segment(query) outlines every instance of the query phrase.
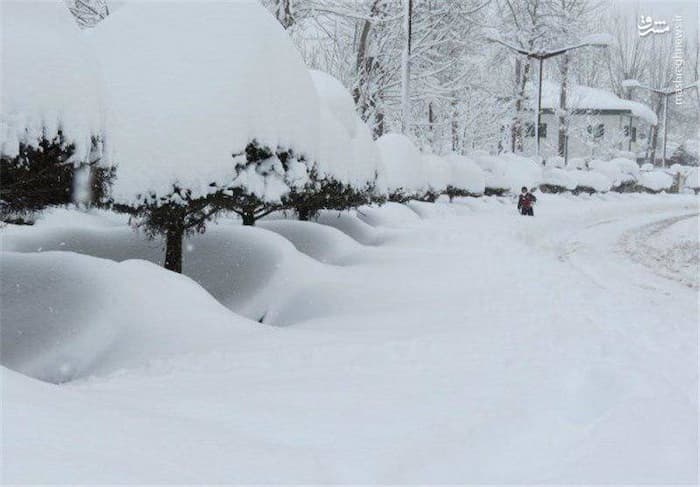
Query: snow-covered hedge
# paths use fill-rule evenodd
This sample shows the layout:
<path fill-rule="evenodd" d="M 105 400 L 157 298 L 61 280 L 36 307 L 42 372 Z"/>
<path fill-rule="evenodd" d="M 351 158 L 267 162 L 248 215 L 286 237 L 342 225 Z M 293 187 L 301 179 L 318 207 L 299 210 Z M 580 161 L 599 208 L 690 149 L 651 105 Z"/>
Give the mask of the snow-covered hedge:
<path fill-rule="evenodd" d="M 577 180 L 573 175 L 573 171 L 569 171 L 556 167 L 548 167 L 543 170 L 541 187 L 542 191 L 556 193 L 574 190 L 577 186 Z"/>
<path fill-rule="evenodd" d="M 691 190 L 697 193 L 700 192 L 700 172 L 697 166 L 689 169 L 684 179 L 684 188 Z"/>
<path fill-rule="evenodd" d="M 383 189 L 385 188 L 390 200 L 400 202 L 413 198 L 420 198 L 428 189 L 428 183 L 420 153 L 410 139 L 404 135 L 391 133 L 383 135 L 376 142 L 381 155 L 383 171 L 378 178 L 378 185 Z"/>
<path fill-rule="evenodd" d="M 674 182 L 673 177 L 661 170 L 655 170 L 651 171 L 643 171 L 640 175 L 637 182 L 638 186 L 649 192 L 657 193 L 658 192 L 670 190 Z"/>
<path fill-rule="evenodd" d="M 172 196 L 174 186 L 188 189 L 193 197 L 205 196 L 227 186 L 250 188 L 255 195 L 267 201 L 278 201 L 289 189 L 290 181 L 285 178 L 286 161 L 269 160 L 261 167 L 235 171 L 231 162 L 235 154 L 242 154 L 252 141 L 276 154 L 279 149 L 313 161 L 318 153 L 319 103 L 310 76 L 299 54 L 281 26 L 257 2 L 211 2 L 205 10 L 196 2 L 144 2 L 123 6 L 98 25 L 90 34 L 102 61 L 109 106 L 109 145 L 113 159 L 118 167 L 113 193 L 115 201 L 132 204 L 151 194 L 158 198 Z"/>
<path fill-rule="evenodd" d="M 116 204 L 137 217 L 136 222 L 152 234 L 166 236 L 166 267 L 180 272 L 183 235 L 205 229 L 206 222 L 222 210 L 234 211 L 248 225 L 273 210 L 292 189 L 303 187 L 309 181 L 309 163 L 318 157 L 320 109 L 317 94 L 305 64 L 283 28 L 256 2 L 211 2 L 204 10 L 198 2 L 147 2 L 124 5 L 98 25 L 91 34 L 102 63 L 107 95 L 109 147 L 112 160 L 117 164 L 117 173 L 112 195 Z"/>
<path fill-rule="evenodd" d="M 453 170 L 450 163 L 444 158 L 432 153 L 424 153 L 422 156 L 422 163 L 427 179 L 428 194 L 426 199 L 433 200 L 437 198 L 440 194 L 447 193 L 448 189 L 451 185 L 453 177 Z"/>
<path fill-rule="evenodd" d="M 573 179 L 575 186 L 574 191 L 578 193 L 585 192 L 585 193 L 606 192 L 610 190 L 612 186 L 611 180 L 604 174 L 598 171 L 593 170 L 589 171 L 583 170 L 576 170 L 568 172 Z"/>
<path fill-rule="evenodd" d="M 3 1 L 0 36 L 2 47 L 2 89 L 0 93 L 0 155 L 11 157 L 18 155 L 21 142 L 35 146 L 41 137 L 51 140 L 61 132 L 67 144 L 75 144 L 75 160 L 88 161 L 92 145 L 92 137 L 102 135 L 103 126 L 98 68 L 93 54 L 84 41 L 75 21 L 62 0 L 48 0 L 35 2 Z"/>
<path fill-rule="evenodd" d="M 455 153 L 451 153 L 444 157 L 450 169 L 450 175 L 447 193 L 451 199 L 457 196 L 478 196 L 484 194 L 486 187 L 486 178 L 483 170 L 470 158 Z"/>
<path fill-rule="evenodd" d="M 102 153 L 104 125 L 98 66 L 95 57 L 86 43 L 64 2 L 58 0 L 35 1 L 7 1 L 2 3 L 0 19 L 0 43 L 2 47 L 2 77 L 0 93 L 0 176 L 3 185 L 0 201 L 0 218 L 18 221 L 14 216 L 28 214 L 52 205 L 67 204 L 74 200 L 97 200 L 103 192 L 110 171 L 96 165 L 109 163 Z M 88 164 L 93 166 L 91 179 Z"/>
<path fill-rule="evenodd" d="M 312 161 L 306 161 L 309 172 L 309 180 L 300 188 L 294 188 L 284 200 L 284 206 L 295 210 L 300 219 L 306 219 L 324 209 L 345 209 L 359 206 L 377 198 L 376 187 L 376 179 L 381 170 L 379 150 L 371 137 L 369 130 L 356 113 L 354 102 L 350 94 L 338 80 L 323 72 L 312 70 L 310 72 L 320 103 L 320 144 L 317 158 Z"/>

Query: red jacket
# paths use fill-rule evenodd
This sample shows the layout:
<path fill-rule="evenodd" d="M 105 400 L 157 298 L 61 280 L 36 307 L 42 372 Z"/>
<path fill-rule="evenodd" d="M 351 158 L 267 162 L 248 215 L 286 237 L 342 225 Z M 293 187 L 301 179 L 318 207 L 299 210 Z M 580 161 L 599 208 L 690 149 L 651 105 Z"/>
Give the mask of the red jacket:
<path fill-rule="evenodd" d="M 535 201 L 536 203 L 536 198 L 532 193 L 528 192 L 524 194 L 520 194 L 518 202 L 518 209 L 526 208 L 530 208 Z"/>

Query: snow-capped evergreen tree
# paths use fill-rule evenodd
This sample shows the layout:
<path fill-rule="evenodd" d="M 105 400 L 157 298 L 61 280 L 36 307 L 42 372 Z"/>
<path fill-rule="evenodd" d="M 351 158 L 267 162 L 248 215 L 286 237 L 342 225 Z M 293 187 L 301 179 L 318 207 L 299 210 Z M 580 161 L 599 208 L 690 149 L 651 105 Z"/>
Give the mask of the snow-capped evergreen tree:
<path fill-rule="evenodd" d="M 143 228 L 149 235 L 165 238 L 165 268 L 181 271 L 183 240 L 189 233 L 205 231 L 207 223 L 227 209 L 240 215 L 246 225 L 282 204 L 282 197 L 308 180 L 307 167 L 302 161 L 315 159 L 318 140 L 318 102 L 308 72 L 282 27 L 256 1 L 210 2 L 205 9 L 196 2 L 157 3 L 150 2 L 124 6 L 97 25 L 92 34 L 104 66 L 110 119 L 108 147 L 118 169 L 112 193 L 116 208 L 131 213 L 133 225 Z"/>
<path fill-rule="evenodd" d="M 71 15 L 60 0 L 41 2 L 3 1 L 2 12 L 2 86 L 0 104 L 0 179 L 2 183 L 0 210 L 3 219 L 12 219 L 14 214 L 27 214 L 49 206 L 71 203 L 79 191 L 80 195 L 89 198 L 90 188 L 76 188 L 76 173 L 83 166 L 93 166 L 94 197 L 102 197 L 110 171 L 104 167 L 98 170 L 97 165 L 107 163 L 102 157 L 103 123 L 97 69 L 91 52 L 85 44 Z"/>

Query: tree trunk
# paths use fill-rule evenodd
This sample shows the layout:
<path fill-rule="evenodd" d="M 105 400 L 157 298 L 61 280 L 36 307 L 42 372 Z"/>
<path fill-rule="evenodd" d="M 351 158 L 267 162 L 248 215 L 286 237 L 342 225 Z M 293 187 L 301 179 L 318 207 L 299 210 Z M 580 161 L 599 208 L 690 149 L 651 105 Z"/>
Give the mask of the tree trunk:
<path fill-rule="evenodd" d="M 558 139 L 558 154 L 561 158 L 566 156 L 567 130 L 567 116 L 566 112 L 567 104 L 568 78 L 569 60 L 569 56 L 565 53 L 563 57 L 560 70 L 561 74 L 561 82 L 559 106 L 560 113 L 559 116 Z"/>
<path fill-rule="evenodd" d="M 428 141 L 431 148 L 435 151 L 434 142 L 435 139 L 434 134 L 434 126 L 435 118 L 433 106 L 433 102 L 428 102 Z"/>
<path fill-rule="evenodd" d="M 300 207 L 302 208 L 297 208 L 297 210 L 298 220 L 303 221 L 308 221 L 310 218 L 310 211 L 308 208 Z"/>
<path fill-rule="evenodd" d="M 255 224 L 256 219 L 254 213 L 254 212 L 246 212 L 242 214 L 243 225 L 252 226 L 256 225 Z"/>
<path fill-rule="evenodd" d="M 182 273 L 182 262 L 184 231 L 184 227 L 179 227 L 177 228 L 168 230 L 166 234 L 166 250 L 164 266 L 168 270 L 179 273 Z"/>
<path fill-rule="evenodd" d="M 451 143 L 453 152 L 460 152 L 459 143 L 459 118 L 457 98 L 457 94 L 454 92 L 451 101 Z"/>
<path fill-rule="evenodd" d="M 526 85 L 529 75 L 530 67 L 530 63 L 526 62 L 522 67 L 522 75 L 518 78 L 519 86 L 516 102 L 516 117 L 514 125 L 513 152 L 517 151 L 522 152 L 524 148 L 523 145 L 521 112 L 523 111 L 526 92 Z"/>
<path fill-rule="evenodd" d="M 658 140 L 658 124 L 652 127 L 652 132 L 650 150 L 650 162 L 655 165 L 656 163 L 656 152 Z"/>

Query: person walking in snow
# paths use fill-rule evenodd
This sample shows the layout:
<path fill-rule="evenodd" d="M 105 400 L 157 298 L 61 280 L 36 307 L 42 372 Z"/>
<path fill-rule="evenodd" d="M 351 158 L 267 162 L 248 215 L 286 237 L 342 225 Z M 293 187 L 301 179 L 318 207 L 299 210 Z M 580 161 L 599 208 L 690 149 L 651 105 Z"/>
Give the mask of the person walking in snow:
<path fill-rule="evenodd" d="M 521 192 L 519 196 L 518 203 L 517 207 L 521 214 L 521 215 L 534 216 L 534 211 L 533 206 L 537 199 L 528 189 L 527 187 L 522 187 Z"/>

